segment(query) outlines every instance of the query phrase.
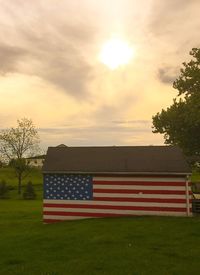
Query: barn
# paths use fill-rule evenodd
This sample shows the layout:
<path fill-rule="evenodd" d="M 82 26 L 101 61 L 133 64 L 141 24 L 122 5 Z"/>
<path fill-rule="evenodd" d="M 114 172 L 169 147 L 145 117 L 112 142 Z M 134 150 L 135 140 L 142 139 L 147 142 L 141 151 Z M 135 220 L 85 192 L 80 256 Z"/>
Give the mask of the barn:
<path fill-rule="evenodd" d="M 99 217 L 111 217 L 143 215 L 180 216 L 192 216 L 191 203 L 192 195 L 189 181 L 190 171 L 185 158 L 182 152 L 178 147 L 172 146 L 121 146 L 99 147 L 74 147 L 61 146 L 57 147 L 49 147 L 43 168 L 44 189 L 43 212 L 43 219 L 45 223 L 58 222 L 56 221 L 70 220 Z"/>

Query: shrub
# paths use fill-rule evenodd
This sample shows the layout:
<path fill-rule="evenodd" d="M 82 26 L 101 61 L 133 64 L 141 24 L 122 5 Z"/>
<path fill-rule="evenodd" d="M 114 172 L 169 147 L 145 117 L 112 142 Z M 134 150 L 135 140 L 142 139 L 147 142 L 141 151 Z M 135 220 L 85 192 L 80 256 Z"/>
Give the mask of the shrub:
<path fill-rule="evenodd" d="M 4 199 L 8 198 L 9 187 L 8 187 L 6 182 L 3 180 L 0 182 L 0 199 Z"/>
<path fill-rule="evenodd" d="M 26 199 L 34 199 L 36 198 L 36 194 L 34 188 L 34 187 L 31 181 L 29 181 L 25 187 L 24 193 L 23 194 L 23 198 Z"/>

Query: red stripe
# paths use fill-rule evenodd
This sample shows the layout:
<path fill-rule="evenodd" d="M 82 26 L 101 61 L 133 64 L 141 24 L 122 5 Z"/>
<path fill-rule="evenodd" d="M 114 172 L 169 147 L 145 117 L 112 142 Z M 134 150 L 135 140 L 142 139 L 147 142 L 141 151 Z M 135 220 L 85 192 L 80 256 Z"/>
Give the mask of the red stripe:
<path fill-rule="evenodd" d="M 93 180 L 94 185 L 95 184 L 106 185 L 134 185 L 151 186 L 184 186 L 187 184 L 184 182 L 161 182 L 163 181 L 157 182 L 137 181 L 101 181 Z"/>
<path fill-rule="evenodd" d="M 44 215 L 65 216 L 73 216 L 90 217 L 114 217 L 129 216 L 133 216 L 135 215 L 121 214 L 104 213 L 80 213 L 64 212 L 56 212 L 56 215 L 55 212 L 51 211 L 46 211 L 45 210 Z"/>
<path fill-rule="evenodd" d="M 173 199 L 153 198 L 129 198 L 107 197 L 97 197 L 93 199 L 96 201 L 113 201 L 130 202 L 148 202 L 165 203 L 186 203 L 186 199 Z M 190 198 L 189 202 L 192 203 L 192 201 Z"/>
<path fill-rule="evenodd" d="M 175 175 L 171 176 L 173 175 L 164 175 L 166 174 L 160 175 L 156 175 L 158 174 L 153 175 L 151 174 L 147 175 L 143 174 L 145 175 L 141 175 L 140 176 L 136 175 L 134 175 L 134 177 L 141 178 L 141 177 L 142 176 L 142 178 L 158 178 L 162 179 L 163 177 L 166 178 L 170 179 L 173 178 L 181 179 L 186 178 L 186 174 L 185 176 Z M 111 174 L 110 173 L 108 174 L 104 174 L 104 177 L 111 178 L 116 177 L 116 174 L 115 173 Z M 121 177 L 125 177 L 128 178 L 133 177 L 133 174 L 126 175 L 124 174 L 118 174 L 117 176 Z M 99 173 L 95 174 L 95 178 L 100 177 L 102 177 L 102 174 L 97 174 Z"/>
<path fill-rule="evenodd" d="M 138 193 L 147 194 L 169 194 L 180 195 L 184 195 L 185 193 L 185 191 L 173 190 L 141 190 L 143 189 L 139 190 L 117 189 L 98 189 L 94 188 L 93 191 L 93 192 L 98 193 L 118 193 L 135 194 L 140 194 Z"/>
<path fill-rule="evenodd" d="M 77 204 L 46 204 L 45 207 L 49 207 L 49 208 L 53 207 L 58 208 L 71 208 L 94 209 L 107 209 L 126 210 L 136 210 L 159 211 L 163 211 L 167 210 L 171 211 L 182 210 L 179 212 L 185 211 L 186 208 L 168 207 L 162 207 L 152 206 L 154 207 L 148 206 L 130 206 L 112 205 L 95 205 Z"/>

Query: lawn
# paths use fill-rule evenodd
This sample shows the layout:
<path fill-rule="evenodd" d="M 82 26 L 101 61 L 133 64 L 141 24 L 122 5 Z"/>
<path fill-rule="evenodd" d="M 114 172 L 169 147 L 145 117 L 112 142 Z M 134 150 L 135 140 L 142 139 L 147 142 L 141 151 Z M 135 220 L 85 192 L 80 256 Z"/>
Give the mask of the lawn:
<path fill-rule="evenodd" d="M 8 185 L 13 186 L 17 186 L 17 178 L 15 174 L 14 169 L 13 169 L 9 167 L 3 167 L 5 168 L 0 168 L 0 181 L 3 180 L 5 180 L 6 181 Z M 33 168 L 32 168 L 30 173 L 27 176 L 27 177 L 22 180 L 22 185 L 24 185 L 29 181 L 33 181 L 31 182 L 35 185 L 42 185 L 42 173 L 41 169 Z"/>
<path fill-rule="evenodd" d="M 199 274 L 200 266 L 200 256 L 199 252 L 200 242 L 200 223 L 198 218 L 147 217 L 96 219 L 65 222 L 48 225 L 42 224 L 42 203 L 40 199 L 33 201 L 13 200 L 0 200 L 0 274 L 52 275 L 77 274 L 89 275 L 96 274 L 160 274 L 175 274 L 179 275 L 190 274 Z"/>
<path fill-rule="evenodd" d="M 0 200 L 0 274 L 12 275 L 16 274 L 23 275 L 52 275 L 79 274 L 84 275 L 107 274 L 112 275 L 125 274 L 145 274 L 171 274 L 183 275 L 194 274 L 199 274 L 200 266 L 200 256 L 199 252 L 200 242 L 200 218 L 145 217 L 97 219 L 65 222 L 54 224 L 44 225 L 42 222 L 42 179 L 41 172 L 37 170 L 28 176 L 34 183 L 37 194 L 37 199 L 33 201 L 26 201 L 17 195 L 17 184 L 11 171 L 4 169 L 0 169 L 0 179 L 4 178 L 14 188 L 10 193 L 10 199 L 4 200 Z"/>
<path fill-rule="evenodd" d="M 16 199 L 21 199 L 22 195 L 18 195 L 17 190 L 18 183 L 17 178 L 13 169 L 9 167 L 3 167 L 5 168 L 0 168 L 0 183 L 2 180 L 6 181 L 7 185 L 9 186 L 11 190 L 9 192 L 9 198 Z M 33 168 L 32 168 L 30 173 L 22 180 L 22 194 L 24 189 L 24 188 L 28 181 L 30 181 L 33 183 L 35 191 L 36 191 L 37 195 L 38 198 L 42 199 L 42 173 L 41 169 Z"/>

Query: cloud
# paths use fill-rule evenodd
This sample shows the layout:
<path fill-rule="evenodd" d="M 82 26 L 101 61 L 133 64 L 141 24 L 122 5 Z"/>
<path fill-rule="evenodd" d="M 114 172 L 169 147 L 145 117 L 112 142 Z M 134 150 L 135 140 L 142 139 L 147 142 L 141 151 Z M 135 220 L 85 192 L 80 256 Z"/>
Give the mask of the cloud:
<path fill-rule="evenodd" d="M 86 96 L 88 91 L 88 84 L 93 77 L 93 68 L 88 59 L 86 54 L 89 50 L 89 45 L 93 43 L 95 37 L 96 29 L 94 24 L 92 28 L 89 21 L 81 22 L 77 20 L 67 20 L 62 11 L 57 14 L 52 14 L 52 10 L 42 6 L 37 0 L 35 5 L 31 4 L 33 10 L 35 9 L 37 20 L 33 20 L 34 17 L 26 18 L 27 9 L 26 4 L 23 0 L 20 6 L 14 2 L 9 1 L 1 7 L 8 16 L 5 21 L 3 16 L 0 20 L 0 31 L 3 33 L 9 32 L 6 45 L 0 39 L 0 56 L 1 60 L 0 69 L 0 73 L 19 73 L 33 75 L 51 83 L 68 94 L 76 98 L 80 98 Z M 62 9 L 68 8 L 64 3 Z M 24 17 L 25 23 L 22 20 L 20 16 Z M 11 29 L 10 34 L 8 29 Z"/>
<path fill-rule="evenodd" d="M 118 125 L 122 124 L 123 125 L 131 124 L 135 125 L 133 124 L 138 124 L 143 125 L 148 124 L 151 122 L 148 120 L 116 120 L 114 121 L 111 122 L 115 124 L 120 124 Z"/>
<path fill-rule="evenodd" d="M 159 69 L 158 70 L 158 78 L 162 83 L 172 85 L 172 83 L 176 80 L 178 73 L 178 69 L 173 67 L 163 67 Z"/>
<path fill-rule="evenodd" d="M 41 137 L 47 137 L 44 143 L 50 145 L 48 144 L 56 145 L 62 143 L 71 146 L 77 146 L 108 145 L 118 145 L 135 144 L 140 141 L 141 137 L 143 139 L 145 135 L 151 135 L 151 130 L 150 125 L 141 125 L 139 128 L 138 125 L 133 126 L 121 125 L 115 125 L 111 122 L 106 124 L 104 123 L 97 125 L 85 126 L 81 125 L 80 127 L 76 126 L 72 127 L 42 128 L 39 129 L 39 133 Z M 142 143 L 145 144 L 145 142 Z"/>
<path fill-rule="evenodd" d="M 26 55 L 26 51 L 18 47 L 7 45 L 2 43 L 1 45 L 0 43 L 0 74 L 4 75 L 11 72 L 16 72 L 18 69 L 18 62 Z"/>
<path fill-rule="evenodd" d="M 193 25 L 194 24 L 199 22 L 198 16 L 196 19 L 193 17 L 197 7 L 200 7 L 200 4 L 198 0 L 189 1 L 187 0 L 173 0 L 163 1 L 157 0 L 153 2 L 151 12 L 151 16 L 150 25 L 151 29 L 155 34 L 163 36 L 167 35 L 172 32 L 177 32 L 177 29 L 181 30 L 181 29 L 185 28 L 185 25 L 189 25 L 188 21 L 191 17 Z"/>

